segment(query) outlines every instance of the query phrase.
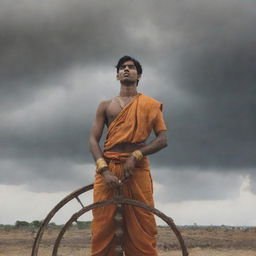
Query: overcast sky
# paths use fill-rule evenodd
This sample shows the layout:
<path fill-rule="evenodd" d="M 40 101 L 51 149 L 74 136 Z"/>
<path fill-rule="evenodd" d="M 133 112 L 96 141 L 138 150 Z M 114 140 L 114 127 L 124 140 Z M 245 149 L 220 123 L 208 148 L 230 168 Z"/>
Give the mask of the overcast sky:
<path fill-rule="evenodd" d="M 150 158 L 155 186 L 156 203 L 172 215 L 176 208 L 191 212 L 193 207 L 195 215 L 200 215 L 204 224 L 222 224 L 229 221 L 234 225 L 256 225 L 255 220 L 247 216 L 253 209 L 248 206 L 255 203 L 256 183 L 256 132 L 256 74 L 255 70 L 256 56 L 256 2 L 252 0 L 176 0 L 168 1 L 158 0 L 122 1 L 54 0 L 48 1 L 23 0 L 11 2 L 2 0 L 0 6 L 0 180 L 1 199 L 0 207 L 6 209 L 0 216 L 0 223 L 9 223 L 21 218 L 31 220 L 40 218 L 63 196 L 77 188 L 93 182 L 94 172 L 93 162 L 88 149 L 88 136 L 98 103 L 119 93 L 119 84 L 115 78 L 115 64 L 122 55 L 131 55 L 140 61 L 143 67 L 143 76 L 137 90 L 164 103 L 164 117 L 169 130 L 169 147 Z M 202 214 L 201 210 L 208 204 L 216 208 L 226 206 L 226 218 L 214 215 L 213 211 Z M 18 190 L 23 201 L 27 201 L 26 210 L 20 211 L 14 206 L 22 199 L 15 196 Z M 44 201 L 42 209 L 33 215 L 28 214 L 39 200 Z M 180 219 L 177 211 L 178 222 L 185 224 L 200 220 L 192 217 Z M 242 203 L 245 211 L 234 216 L 234 210 Z M 48 205 L 46 198 L 52 198 Z M 243 196 L 245 190 L 248 197 Z"/>

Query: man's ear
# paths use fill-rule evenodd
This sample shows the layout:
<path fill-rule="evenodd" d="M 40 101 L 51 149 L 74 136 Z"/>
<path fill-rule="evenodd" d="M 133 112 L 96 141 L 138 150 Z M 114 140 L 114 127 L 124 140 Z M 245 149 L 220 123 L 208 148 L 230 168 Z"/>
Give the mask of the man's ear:
<path fill-rule="evenodd" d="M 119 80 L 120 80 L 119 75 L 117 72 L 116 79 Z"/>
<path fill-rule="evenodd" d="M 137 80 L 140 80 L 141 76 L 141 74 L 139 75 L 138 76 Z"/>

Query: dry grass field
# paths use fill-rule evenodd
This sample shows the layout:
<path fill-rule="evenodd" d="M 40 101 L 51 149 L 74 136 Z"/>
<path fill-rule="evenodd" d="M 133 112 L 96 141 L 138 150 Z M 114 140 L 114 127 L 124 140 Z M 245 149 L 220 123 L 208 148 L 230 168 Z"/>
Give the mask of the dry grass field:
<path fill-rule="evenodd" d="M 256 256 L 256 228 L 246 230 L 218 228 L 184 229 L 180 229 L 180 230 L 188 248 L 190 256 Z M 16 229 L 0 229 L 0 256 L 27 256 L 31 255 L 31 250 L 34 239 L 34 235 L 31 229 L 22 228 Z M 73 226 L 65 235 L 58 253 L 59 256 L 90 256 L 90 230 L 86 229 L 78 229 Z M 159 256 L 182 256 L 181 252 L 179 249 L 178 242 L 169 228 L 161 227 L 159 229 L 158 240 Z M 60 229 L 53 228 L 47 230 L 44 235 L 43 240 L 38 255 L 41 256 L 46 256 L 51 255 L 51 252 L 54 241 Z"/>

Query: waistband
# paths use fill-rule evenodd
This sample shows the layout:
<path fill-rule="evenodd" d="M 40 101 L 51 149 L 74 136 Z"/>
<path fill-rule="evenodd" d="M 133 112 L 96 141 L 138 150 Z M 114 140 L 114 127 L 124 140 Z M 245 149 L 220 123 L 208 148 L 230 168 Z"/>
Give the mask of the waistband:
<path fill-rule="evenodd" d="M 125 153 L 115 152 L 105 151 L 103 154 L 105 159 L 107 160 L 105 161 L 110 161 L 123 162 L 132 154 L 130 153 Z M 145 156 L 138 162 L 143 162 L 147 161 L 147 157 Z"/>
<path fill-rule="evenodd" d="M 126 160 L 130 155 L 130 153 L 127 153 L 113 152 L 106 151 L 103 153 L 105 158 L 107 159 L 105 160 L 116 160 L 121 162 Z"/>

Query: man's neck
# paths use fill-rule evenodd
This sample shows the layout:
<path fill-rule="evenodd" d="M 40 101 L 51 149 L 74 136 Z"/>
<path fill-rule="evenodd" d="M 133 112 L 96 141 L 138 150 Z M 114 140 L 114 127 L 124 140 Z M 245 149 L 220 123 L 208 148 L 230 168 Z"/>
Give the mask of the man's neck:
<path fill-rule="evenodd" d="M 125 85 L 121 84 L 120 93 L 119 95 L 122 97 L 132 97 L 136 95 L 137 95 L 138 91 L 137 93 L 137 88 L 136 84 L 127 86 L 128 85 Z"/>

